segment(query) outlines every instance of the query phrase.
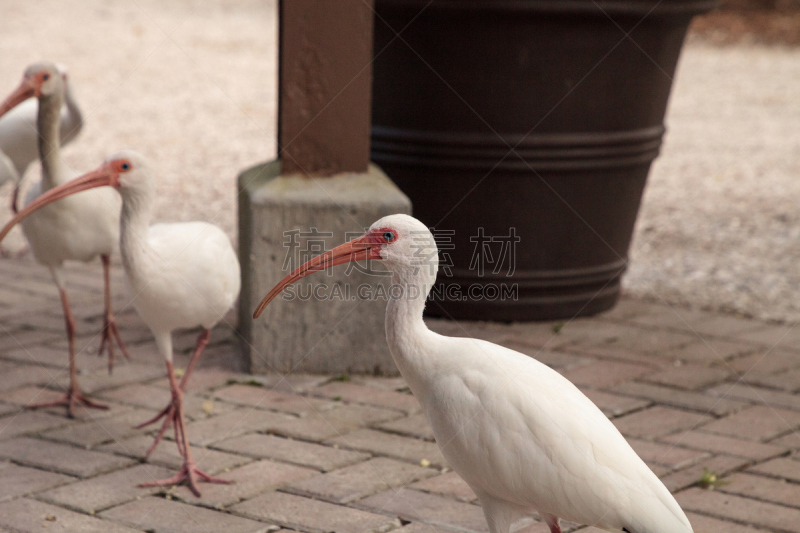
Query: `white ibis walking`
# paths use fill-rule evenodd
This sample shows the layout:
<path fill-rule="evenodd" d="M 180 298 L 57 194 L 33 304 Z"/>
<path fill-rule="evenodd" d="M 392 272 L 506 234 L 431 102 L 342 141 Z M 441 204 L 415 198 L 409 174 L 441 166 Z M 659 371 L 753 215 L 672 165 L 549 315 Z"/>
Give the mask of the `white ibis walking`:
<path fill-rule="evenodd" d="M 60 201 L 82 191 L 111 186 L 117 188 L 122 198 L 122 211 L 120 219 L 120 247 L 128 285 L 134 300 L 134 307 L 153 332 L 158 349 L 165 359 L 172 396 L 171 402 L 154 418 L 143 423 L 140 427 L 165 419 L 147 455 L 151 453 L 171 424 L 175 424 L 175 440 L 185 462 L 179 473 L 168 479 L 147 483 L 142 486 L 174 485 L 186 481 L 190 489 L 199 497 L 196 481 L 228 483 L 224 480 L 213 478 L 197 468 L 190 451 L 186 429 L 183 396 L 188 379 L 210 337 L 210 331 L 234 304 L 240 289 L 239 261 L 228 237 L 219 227 L 203 222 L 175 223 L 151 225 L 155 196 L 155 174 L 142 155 L 124 150 L 112 156 L 99 168 L 50 191 L 27 206 L 0 233 L 0 241 L 14 222 L 55 201 Z M 192 357 L 179 385 L 173 367 L 172 330 L 202 326 Z"/>
<path fill-rule="evenodd" d="M 20 183 L 29 165 L 39 157 L 37 127 L 38 103 L 30 98 L 18 105 L 0 118 L 0 160 L 5 160 L 6 164 L 0 161 L 0 186 L 10 180 L 14 185 L 11 204 L 13 212 L 17 213 L 17 198 Z M 63 65 L 56 65 L 64 84 L 64 105 L 61 110 L 59 133 L 61 144 L 65 145 L 72 141 L 80 132 L 83 126 L 83 116 L 72 91 L 72 84 L 69 80 L 67 68 Z"/>
<path fill-rule="evenodd" d="M 438 251 L 432 235 L 422 223 L 406 215 L 392 215 L 375 222 L 364 235 L 317 257 L 296 269 L 268 293 L 253 315 L 257 318 L 269 302 L 289 285 L 311 273 L 350 261 L 382 260 L 392 273 L 393 293 L 403 297 L 389 300 L 386 315 L 386 334 L 392 357 L 424 410 L 438 444 L 449 464 L 469 484 L 480 500 L 491 533 L 509 533 L 512 522 L 536 510 L 553 533 L 560 533 L 559 518 L 608 530 L 635 533 L 692 533 L 691 525 L 672 495 L 638 456 L 607 417 L 567 379 L 531 357 L 482 340 L 445 337 L 428 330 L 422 316 L 427 295 L 435 280 L 438 267 Z"/>
<path fill-rule="evenodd" d="M 65 317 L 69 345 L 70 383 L 65 397 L 57 401 L 29 406 L 67 405 L 68 414 L 72 417 L 75 405 L 104 409 L 106 406 L 90 400 L 78 386 L 75 356 L 75 323 L 70 310 L 63 270 L 63 262 L 71 260 L 87 262 L 99 256 L 103 264 L 105 291 L 105 313 L 99 354 L 108 346 L 109 372 L 113 366 L 115 340 L 124 355 L 128 354 L 120 335 L 111 307 L 110 270 L 110 255 L 116 248 L 119 238 L 120 199 L 110 187 L 67 198 L 48 207 L 23 221 L 22 229 L 37 262 L 48 267 L 59 290 Z M 73 178 L 77 173 L 68 168 L 60 157 L 60 119 L 65 96 L 64 79 L 54 64 L 43 62 L 28 67 L 19 86 L 0 105 L 0 117 L 34 95 L 39 100 L 36 120 L 38 147 L 42 168 L 41 181 L 29 191 L 25 204 L 30 204 L 42 195 Z M 10 225 L 21 219 L 15 216 Z"/>

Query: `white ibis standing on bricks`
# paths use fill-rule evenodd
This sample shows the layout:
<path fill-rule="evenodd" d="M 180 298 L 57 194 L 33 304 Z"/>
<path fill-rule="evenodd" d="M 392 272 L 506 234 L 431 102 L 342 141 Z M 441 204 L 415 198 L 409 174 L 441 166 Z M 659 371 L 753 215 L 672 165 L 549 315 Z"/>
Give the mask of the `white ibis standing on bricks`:
<path fill-rule="evenodd" d="M 268 303 L 289 285 L 311 273 L 350 261 L 382 260 L 392 273 L 393 289 L 388 293 L 401 296 L 389 300 L 386 315 L 386 336 L 394 361 L 424 410 L 442 454 L 479 497 L 491 533 L 508 533 L 513 521 L 536 510 L 553 533 L 560 532 L 559 518 L 608 530 L 635 533 L 692 533 L 691 525 L 672 495 L 638 456 L 607 417 L 567 379 L 531 357 L 483 340 L 445 337 L 428 330 L 421 314 L 438 269 L 438 251 L 433 236 L 423 224 L 407 215 L 392 215 L 376 221 L 364 235 L 318 256 L 296 269 L 268 293 L 253 315 L 257 318 Z"/>
<path fill-rule="evenodd" d="M 187 381 L 210 337 L 210 331 L 234 304 L 240 289 L 240 269 L 238 259 L 227 235 L 217 226 L 203 222 L 175 223 L 151 225 L 155 196 L 155 175 L 147 161 L 136 152 L 124 151 L 112 156 L 99 168 L 42 195 L 20 212 L 0 233 L 1 241 L 12 224 L 51 203 L 96 187 L 116 187 L 122 197 L 122 211 L 120 219 L 120 247 L 127 280 L 136 310 L 153 332 L 158 349 L 165 359 L 172 396 L 171 402 L 154 418 L 140 425 L 142 427 L 164 418 L 161 428 L 147 454 L 151 453 L 171 424 L 175 424 L 175 440 L 185 462 L 179 473 L 168 479 L 147 483 L 142 486 L 174 485 L 186 481 L 192 492 L 198 496 L 197 481 L 228 483 L 224 480 L 213 478 L 197 468 L 190 451 L 186 429 L 183 396 Z M 173 367 L 172 330 L 202 326 L 192 357 L 179 385 Z"/>
<path fill-rule="evenodd" d="M 113 366 L 115 340 L 124 355 L 128 356 L 111 308 L 110 269 L 110 255 L 116 248 L 119 238 L 120 199 L 111 188 L 105 188 L 68 198 L 49 206 L 23 222 L 22 229 L 36 260 L 49 268 L 58 287 L 64 312 L 69 345 L 70 369 L 70 382 L 65 398 L 56 401 L 30 406 L 66 405 L 71 417 L 76 404 L 96 408 L 107 407 L 88 398 L 78 386 L 75 356 L 75 322 L 72 316 L 66 290 L 63 268 L 64 261 L 75 260 L 86 262 L 100 256 L 104 268 L 105 302 L 104 322 L 99 353 L 107 346 L 109 358 L 109 372 Z M 20 84 L 0 105 L 0 117 L 30 97 L 38 98 L 38 110 L 36 118 L 38 146 L 42 168 L 41 181 L 29 191 L 25 203 L 29 205 L 42 195 L 75 177 L 76 173 L 67 167 L 60 155 L 60 121 L 65 92 L 64 79 L 54 64 L 44 62 L 34 64 L 27 68 Z M 20 220 L 15 217 L 10 223 Z"/>
<path fill-rule="evenodd" d="M 29 98 L 0 118 L 0 159 L 6 159 L 6 166 L 0 161 L 0 185 L 10 181 L 15 184 L 11 202 L 12 212 L 17 213 L 17 197 L 20 183 L 29 165 L 39 157 L 37 127 L 38 102 Z M 61 110 L 59 133 L 61 144 L 65 145 L 72 141 L 80 132 L 83 126 L 83 116 L 72 91 L 72 84 L 68 78 L 68 71 L 64 65 L 56 65 L 65 87 L 64 94 L 64 105 Z"/>

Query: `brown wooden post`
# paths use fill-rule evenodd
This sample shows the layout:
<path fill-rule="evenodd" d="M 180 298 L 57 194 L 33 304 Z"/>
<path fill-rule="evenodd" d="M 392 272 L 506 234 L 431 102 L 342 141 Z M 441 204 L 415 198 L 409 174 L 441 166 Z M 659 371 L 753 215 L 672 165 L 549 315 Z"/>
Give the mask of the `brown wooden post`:
<path fill-rule="evenodd" d="M 327 176 L 344 172 L 366 172 L 369 161 L 373 19 L 372 0 L 280 0 L 279 112 L 279 151 L 284 175 L 299 173 L 317 176 Z"/>
<path fill-rule="evenodd" d="M 369 163 L 373 19 L 372 0 L 282 0 L 280 4 L 279 99 L 279 159 L 244 170 L 239 177 L 239 254 L 242 273 L 239 328 L 243 358 L 252 373 L 276 372 L 397 374 L 397 370 L 386 345 L 384 327 L 386 300 L 362 295 L 387 294 L 390 278 L 359 269 L 336 268 L 324 276 L 300 281 L 299 290 L 307 291 L 312 284 L 335 291 L 322 298 L 284 297 L 268 307 L 256 322 L 251 318 L 255 306 L 276 283 L 308 257 L 301 254 L 319 248 L 322 239 L 327 250 L 359 234 L 386 214 L 411 213 L 410 201 L 376 165 Z"/>

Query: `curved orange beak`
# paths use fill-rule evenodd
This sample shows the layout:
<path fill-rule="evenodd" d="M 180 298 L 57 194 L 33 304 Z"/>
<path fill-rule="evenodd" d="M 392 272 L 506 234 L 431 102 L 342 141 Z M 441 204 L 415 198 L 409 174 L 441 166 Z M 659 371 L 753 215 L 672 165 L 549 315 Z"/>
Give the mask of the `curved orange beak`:
<path fill-rule="evenodd" d="M 106 162 L 97 169 L 57 187 L 38 197 L 18 213 L 5 225 L 0 233 L 1 242 L 14 226 L 32 213 L 46 205 L 73 194 L 93 188 L 105 186 L 119 186 L 119 174 Z"/>
<path fill-rule="evenodd" d="M 380 244 L 372 234 L 366 233 L 360 237 L 343 244 L 308 261 L 296 269 L 277 284 L 264 298 L 254 312 L 253 319 L 258 318 L 269 303 L 285 288 L 312 273 L 325 270 L 341 264 L 370 259 L 380 259 Z"/>
<path fill-rule="evenodd" d="M 25 100 L 34 96 L 37 96 L 37 88 L 33 79 L 26 77 L 25 76 L 20 84 L 0 105 L 0 118 L 2 116 Z"/>

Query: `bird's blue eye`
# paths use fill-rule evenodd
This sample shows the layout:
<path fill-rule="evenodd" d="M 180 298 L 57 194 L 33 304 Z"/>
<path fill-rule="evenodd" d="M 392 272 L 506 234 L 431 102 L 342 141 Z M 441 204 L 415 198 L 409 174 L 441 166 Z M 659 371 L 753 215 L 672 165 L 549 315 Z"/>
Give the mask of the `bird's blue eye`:
<path fill-rule="evenodd" d="M 383 234 L 383 238 L 388 242 L 391 242 L 395 237 L 394 233 L 391 231 L 387 231 Z"/>
<path fill-rule="evenodd" d="M 49 80 L 50 76 L 50 74 L 46 73 L 41 78 L 45 81 Z"/>
<path fill-rule="evenodd" d="M 122 170 L 126 171 L 130 169 L 130 164 L 126 162 L 127 163 L 122 163 L 121 168 Z"/>

